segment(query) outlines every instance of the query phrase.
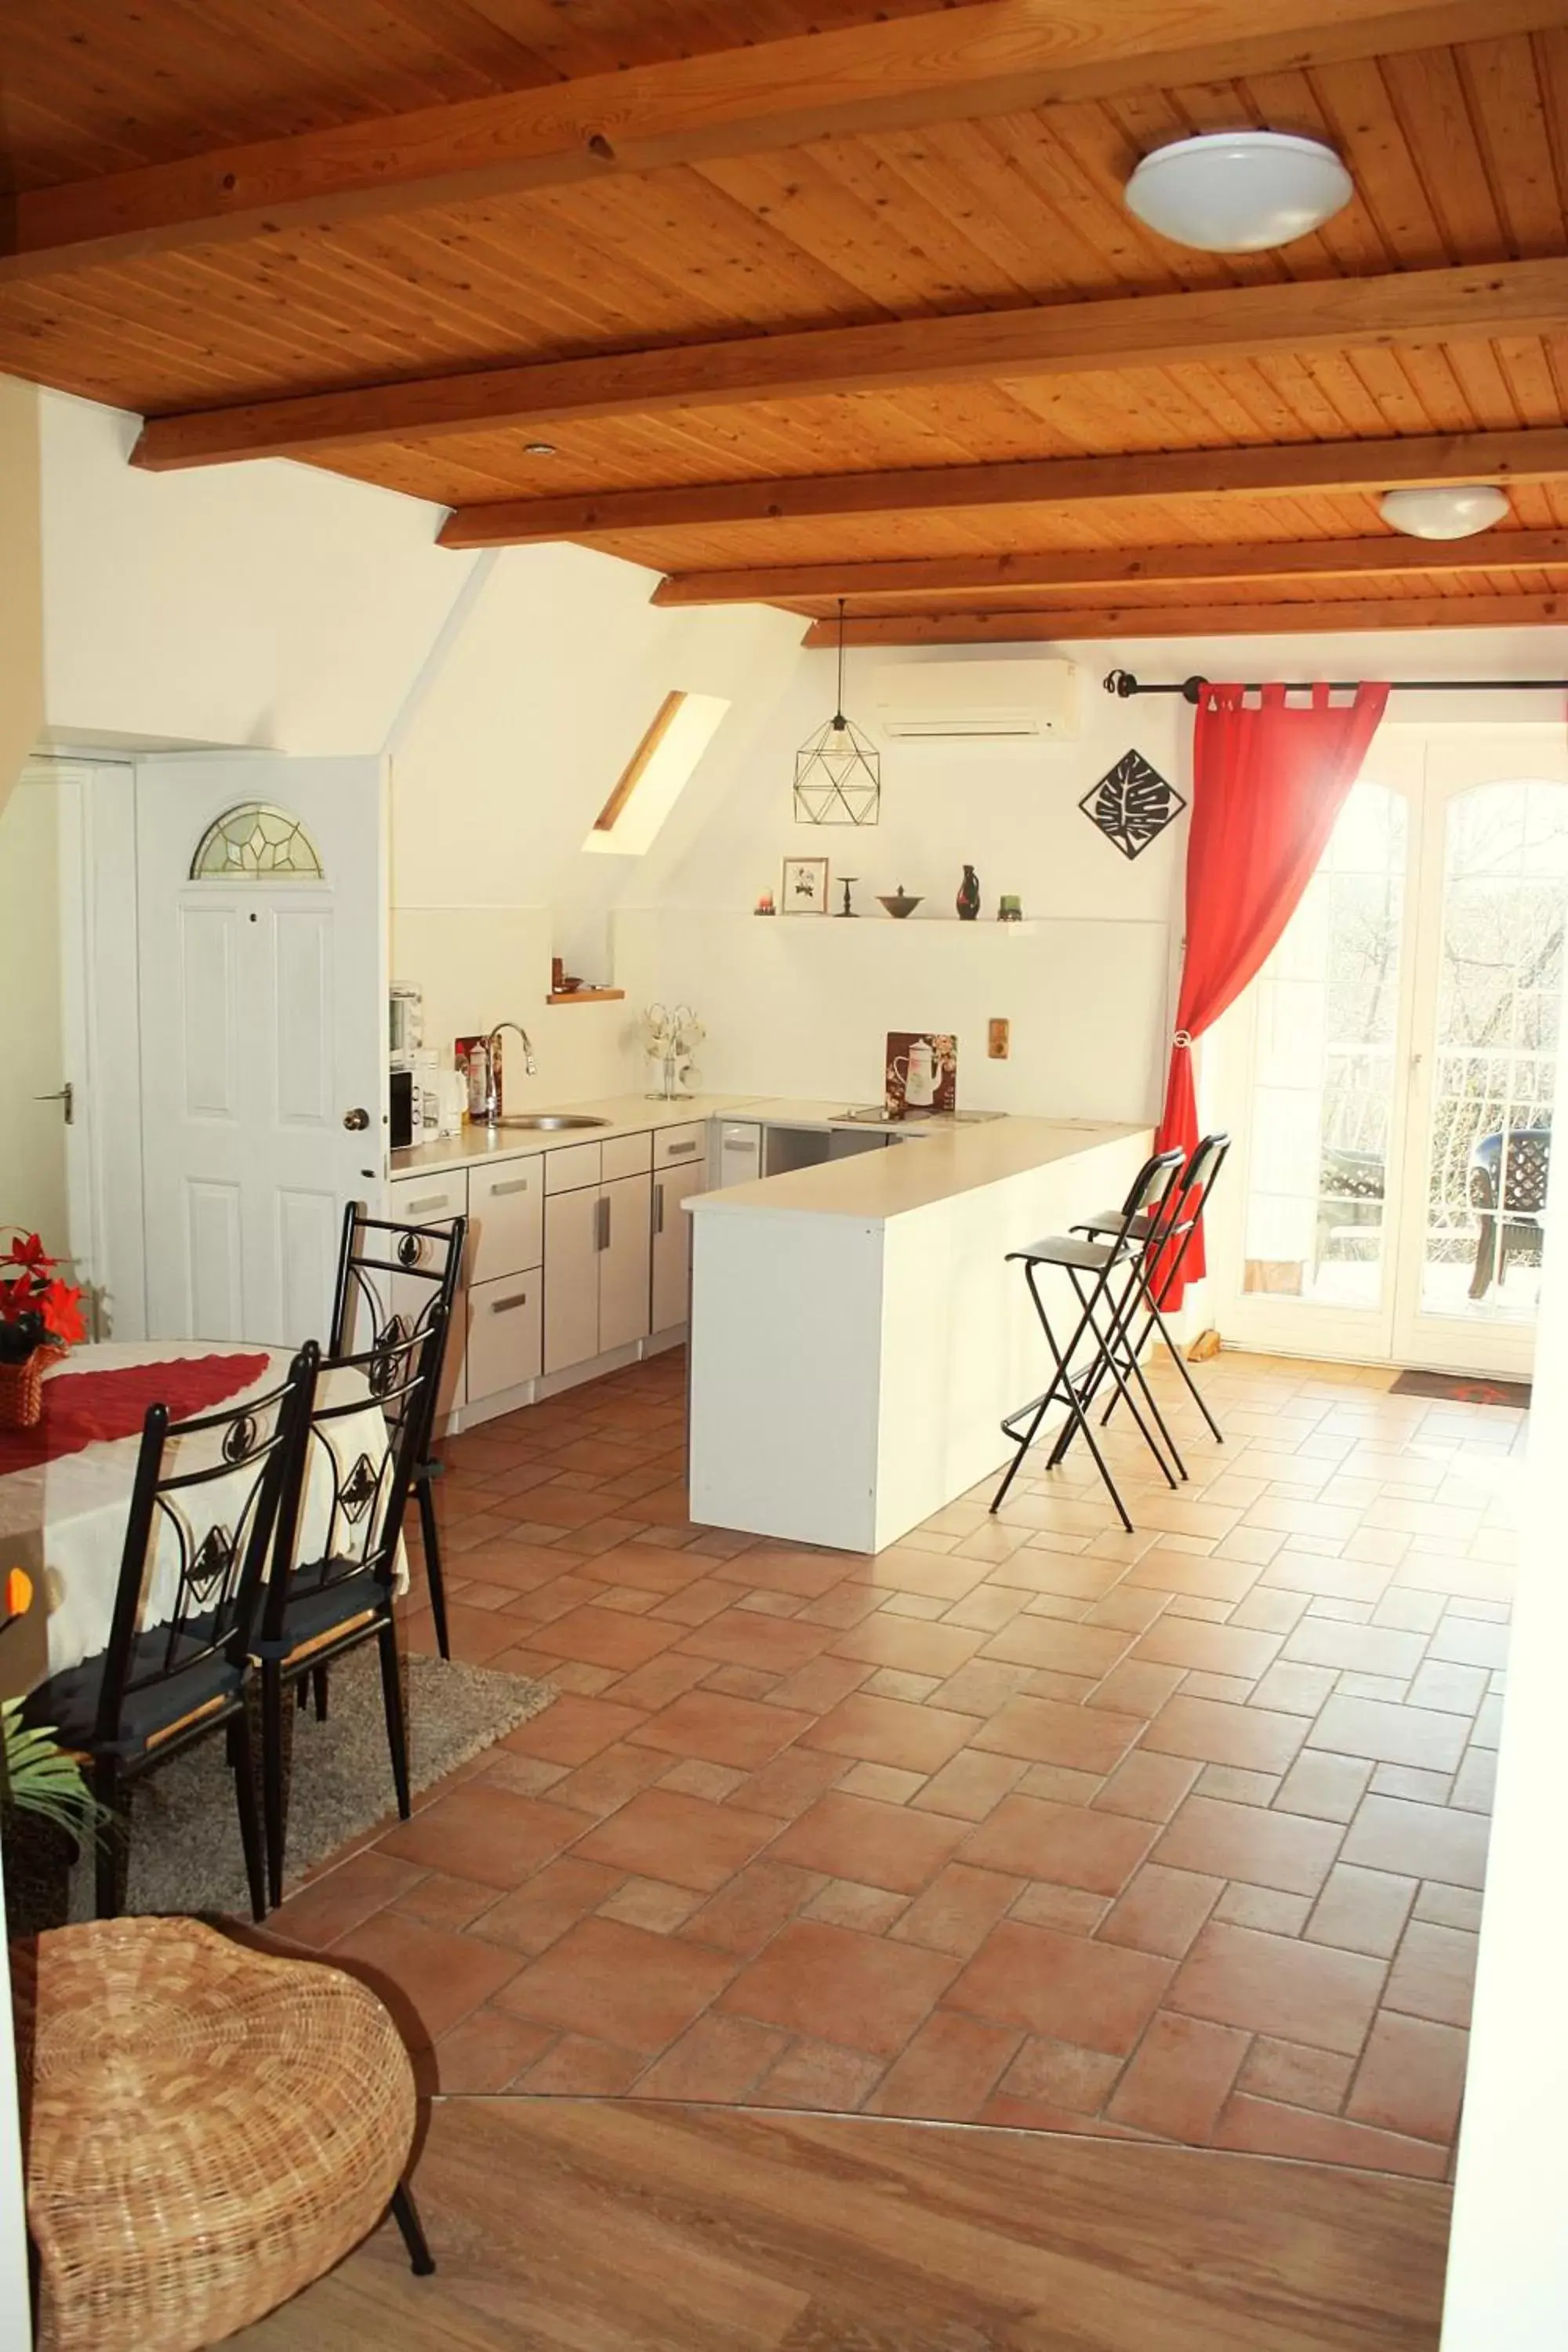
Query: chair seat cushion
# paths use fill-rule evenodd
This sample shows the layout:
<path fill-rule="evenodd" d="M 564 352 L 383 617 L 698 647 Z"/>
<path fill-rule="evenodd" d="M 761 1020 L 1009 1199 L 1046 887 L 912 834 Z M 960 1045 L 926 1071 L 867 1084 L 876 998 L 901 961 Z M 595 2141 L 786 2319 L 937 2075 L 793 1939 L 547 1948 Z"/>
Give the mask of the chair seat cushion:
<path fill-rule="evenodd" d="M 279 1651 L 285 1658 L 304 1645 L 318 1643 L 369 1612 L 386 1614 L 390 1608 L 390 1589 L 368 1570 L 344 1573 L 347 1563 L 334 1562 L 300 1569 L 292 1576 Z M 321 1581 L 324 1575 L 335 1580 Z"/>
<path fill-rule="evenodd" d="M 175 1670 L 170 1676 L 128 1693 L 121 1712 L 121 1734 L 115 1745 L 122 1754 L 140 1751 L 187 1718 L 213 1707 L 213 1702 L 237 1697 L 243 1684 L 243 1668 L 236 1668 L 223 1653 L 203 1653 L 211 1632 L 211 1619 L 193 1619 L 174 1645 Z M 101 1651 L 37 1686 L 27 1698 L 23 1715 L 29 1725 L 55 1727 L 66 1747 L 84 1748 L 93 1741 L 106 1655 Z M 129 1680 L 163 1669 L 168 1662 L 170 1627 L 166 1624 L 149 1627 L 137 1637 Z M 180 1667 L 182 1655 L 192 1662 Z"/>
<path fill-rule="evenodd" d="M 1110 1245 L 1068 1235 L 1052 1235 L 1027 1245 L 1024 1249 L 1009 1253 L 1009 1259 L 1041 1264 L 1091 1272 L 1100 1272 L 1117 1255 Z"/>
<path fill-rule="evenodd" d="M 380 2221 L 407 2161 L 416 2114 L 413 2070 L 392 2018 L 366 1986 L 331 1965 L 262 1956 L 190 1919 L 131 1918 L 64 1928 L 13 1948 L 20 2083 L 25 2086 L 27 2218 L 40 2259 L 40 2352 L 197 2352 L 263 2315 L 328 2270 Z"/>

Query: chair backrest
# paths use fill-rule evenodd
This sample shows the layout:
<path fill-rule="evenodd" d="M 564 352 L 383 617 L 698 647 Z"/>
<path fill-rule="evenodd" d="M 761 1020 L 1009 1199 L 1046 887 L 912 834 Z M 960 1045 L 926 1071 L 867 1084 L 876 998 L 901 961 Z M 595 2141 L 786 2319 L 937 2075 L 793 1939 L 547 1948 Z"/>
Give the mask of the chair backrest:
<path fill-rule="evenodd" d="M 350 1202 L 344 1215 L 327 1355 L 337 1360 L 374 1349 L 395 1334 L 420 1338 L 438 1306 L 449 1318 L 461 1269 L 468 1220 L 459 1216 L 423 1225 L 371 1217 L 361 1203 Z"/>
<path fill-rule="evenodd" d="M 1184 1155 L 1175 1148 L 1151 1156 L 1142 1166 L 1125 1197 L 1122 1209 L 1123 1223 L 1113 1245 L 1118 1253 L 1128 1244 L 1137 1220 L 1148 1220 L 1146 1235 L 1138 1245 L 1143 1249 L 1159 1249 L 1168 1236 L 1172 1216 L 1179 1199 L 1179 1181 Z"/>
<path fill-rule="evenodd" d="M 395 1576 L 403 1519 L 433 1408 L 447 1334 L 447 1308 L 438 1298 L 420 1315 L 420 1328 L 411 1334 L 394 1318 L 375 1347 L 320 1365 L 296 1437 L 297 1472 L 289 1486 L 290 1521 L 279 1534 L 279 1555 L 290 1562 L 290 1574 L 269 1577 L 262 1604 L 263 1631 L 270 1641 L 280 1637 L 289 1593 L 326 1588 L 352 1577 L 370 1577 L 388 1588 Z"/>
<path fill-rule="evenodd" d="M 157 1684 L 184 1681 L 222 1654 L 238 1667 L 247 1653 L 271 1547 L 292 1513 L 291 1486 L 300 1460 L 299 1440 L 319 1354 L 311 1342 L 294 1358 L 285 1379 L 268 1391 L 183 1423 L 171 1422 L 166 1405 L 153 1404 L 145 1415 L 95 1725 L 97 1740 L 107 1745 L 121 1733 L 127 1703 Z"/>
<path fill-rule="evenodd" d="M 1204 1137 L 1194 1148 L 1183 1171 L 1177 1187 L 1176 1225 L 1179 1230 L 1196 1223 L 1204 1213 L 1222 1168 L 1232 1146 L 1229 1133 L 1221 1131 Z"/>

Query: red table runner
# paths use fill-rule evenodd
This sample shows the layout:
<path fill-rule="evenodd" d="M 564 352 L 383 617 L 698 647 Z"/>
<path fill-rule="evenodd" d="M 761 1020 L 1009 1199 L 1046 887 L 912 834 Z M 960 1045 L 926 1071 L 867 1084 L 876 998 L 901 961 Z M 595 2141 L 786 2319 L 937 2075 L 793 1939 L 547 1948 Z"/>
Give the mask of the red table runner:
<path fill-rule="evenodd" d="M 43 1383 L 43 1412 L 38 1424 L 27 1431 L 0 1431 L 0 1475 L 31 1468 L 93 1444 L 139 1434 L 148 1406 L 163 1402 L 175 1421 L 210 1410 L 262 1378 L 268 1364 L 268 1352 L 180 1358 L 90 1372 L 57 1372 Z"/>

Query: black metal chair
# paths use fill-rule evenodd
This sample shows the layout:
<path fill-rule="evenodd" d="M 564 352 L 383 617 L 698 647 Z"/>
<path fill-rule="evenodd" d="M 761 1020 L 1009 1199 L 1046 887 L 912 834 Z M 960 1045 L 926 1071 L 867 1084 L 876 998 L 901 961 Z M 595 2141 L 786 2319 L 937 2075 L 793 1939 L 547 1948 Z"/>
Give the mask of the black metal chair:
<path fill-rule="evenodd" d="M 1167 1326 L 1163 1311 L 1203 1218 L 1232 1143 L 1228 1133 L 1219 1132 L 1203 1138 L 1194 1150 L 1171 1192 L 1163 1233 L 1155 1233 L 1146 1216 L 1134 1217 L 1132 1234 L 1142 1244 L 1135 1280 L 1144 1311 L 1143 1326 L 1134 1339 L 1130 1318 L 1125 1334 L 1131 1360 L 1139 1360 L 1156 1331 L 1216 1442 L 1224 1443 L 1223 1434 Z M 1127 1213 L 1125 1202 L 1120 1210 L 1104 1210 L 1072 1231 L 1097 1238 L 1116 1233 Z M 1050 1467 L 1058 1465 L 1072 1434 L 1070 1424 L 1063 1432 L 1050 1458 Z M 1113 1393 L 1100 1418 L 1107 1425 L 1120 1398 Z"/>
<path fill-rule="evenodd" d="M 1168 1484 L 1174 1487 L 1177 1479 L 1132 1391 L 1139 1390 L 1181 1475 L 1186 1475 L 1126 1332 L 1145 1295 L 1138 1273 L 1144 1255 L 1165 1245 L 1183 1156 L 1173 1150 L 1147 1160 L 1131 1189 L 1115 1230 L 1105 1240 L 1077 1234 L 1051 1236 L 1009 1255 L 1009 1262 L 1020 1262 L 1055 1370 L 1045 1391 L 1003 1420 L 1002 1428 L 1016 1448 L 990 1507 L 997 1512 L 1054 1403 L 1068 1410 L 1067 1436 L 1081 1432 L 1124 1528 L 1131 1533 L 1133 1525 L 1088 1418 L 1088 1407 L 1107 1375 L 1130 1410 Z M 1064 1271 L 1079 1303 L 1079 1319 L 1064 1347 L 1053 1330 L 1037 1280 L 1041 1267 Z M 1080 1370 L 1074 1364 L 1087 1340 L 1089 1352 Z M 1058 1439 L 1051 1458 L 1058 1462 L 1066 1449 Z"/>
<path fill-rule="evenodd" d="M 373 1349 L 321 1366 L 296 1440 L 297 1467 L 289 1486 L 289 1518 L 279 1526 L 279 1566 L 267 1582 L 251 1651 L 259 1672 L 268 1884 L 273 1903 L 281 1901 L 290 1755 L 287 1717 L 289 1689 L 370 1640 L 378 1643 L 387 1737 L 399 1814 L 406 1820 L 410 1806 L 405 1727 L 395 1615 L 395 1591 L 404 1517 L 429 1417 L 446 1337 L 447 1309 L 437 1299 L 426 1312 L 416 1333 L 390 1325 Z M 365 1416 L 378 1412 L 385 1425 L 384 1447 L 366 1444 Z M 314 1524 L 324 1498 L 324 1524 L 317 1535 Z"/>
<path fill-rule="evenodd" d="M 350 1203 L 344 1216 L 328 1353 L 334 1361 L 380 1344 L 395 1331 L 417 1339 L 437 1308 L 443 1312 L 446 1339 L 449 1339 L 467 1230 L 464 1217 L 417 1225 L 369 1217 L 360 1203 Z M 426 1425 L 417 1440 L 414 1484 L 419 1511 L 424 1559 L 438 1649 L 443 1659 L 450 1659 L 443 1568 L 432 1487 L 443 1467 L 432 1450 L 442 1366 L 438 1360 L 430 1388 Z M 317 1712 L 325 1712 L 324 1685 L 317 1683 Z"/>
<path fill-rule="evenodd" d="M 1473 1300 L 1482 1298 L 1493 1282 L 1504 1282 L 1511 1257 L 1521 1256 L 1540 1264 L 1550 1172 L 1551 1129 L 1538 1126 L 1494 1132 L 1478 1139 L 1469 1153 L 1468 1191 L 1479 1224 L 1469 1296 Z"/>
<path fill-rule="evenodd" d="M 104 1811 L 96 1843 L 96 1908 L 100 1918 L 119 1916 L 128 1871 L 130 1791 L 140 1777 L 199 1739 L 226 1727 L 253 1912 L 258 1921 L 266 1912 L 261 1831 L 247 1708 L 250 1643 L 274 1546 L 293 1517 L 292 1482 L 299 1473 L 300 1428 L 316 1368 L 313 1344 L 296 1356 L 285 1381 L 267 1392 L 209 1414 L 172 1423 L 166 1406 L 154 1404 L 145 1416 L 108 1644 L 102 1652 L 47 1679 L 30 1694 L 24 1715 L 32 1725 L 54 1727 L 63 1745 L 89 1758 L 93 1794 Z"/>

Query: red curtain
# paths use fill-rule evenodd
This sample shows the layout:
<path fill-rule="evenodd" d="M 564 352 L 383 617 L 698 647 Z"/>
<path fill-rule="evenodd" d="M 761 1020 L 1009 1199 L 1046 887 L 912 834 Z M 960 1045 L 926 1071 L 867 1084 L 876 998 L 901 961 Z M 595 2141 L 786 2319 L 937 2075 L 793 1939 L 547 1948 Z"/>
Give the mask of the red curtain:
<path fill-rule="evenodd" d="M 1387 700 L 1387 685 L 1363 683 L 1351 701 L 1333 703 L 1325 683 L 1307 690 L 1268 684 L 1252 702 L 1240 685 L 1205 685 L 1194 725 L 1193 814 L 1187 856 L 1185 956 L 1159 1147 L 1190 1153 L 1199 1138 L 1191 1047 L 1255 978 L 1281 936 L 1320 860 L 1341 807 L 1357 776 Z M 1196 1233 L 1167 1304 L 1179 1305 L 1183 1289 L 1204 1273 L 1203 1234 Z"/>

